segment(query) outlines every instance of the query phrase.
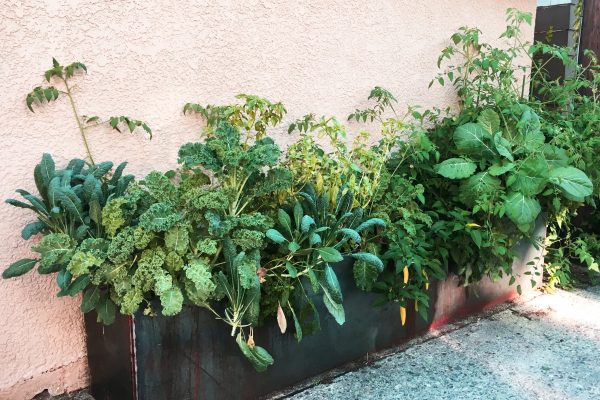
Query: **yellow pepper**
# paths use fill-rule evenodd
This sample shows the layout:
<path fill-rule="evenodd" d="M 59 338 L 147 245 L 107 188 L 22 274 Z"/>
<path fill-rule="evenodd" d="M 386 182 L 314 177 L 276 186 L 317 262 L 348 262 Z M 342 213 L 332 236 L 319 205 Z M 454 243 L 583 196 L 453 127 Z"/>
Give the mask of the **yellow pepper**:
<path fill-rule="evenodd" d="M 408 266 L 405 266 L 403 270 L 404 285 L 405 284 L 407 284 L 409 279 L 409 271 Z"/>
<path fill-rule="evenodd" d="M 402 325 L 403 326 L 405 325 L 406 319 L 406 308 L 402 306 L 400 306 L 400 317 Z"/>

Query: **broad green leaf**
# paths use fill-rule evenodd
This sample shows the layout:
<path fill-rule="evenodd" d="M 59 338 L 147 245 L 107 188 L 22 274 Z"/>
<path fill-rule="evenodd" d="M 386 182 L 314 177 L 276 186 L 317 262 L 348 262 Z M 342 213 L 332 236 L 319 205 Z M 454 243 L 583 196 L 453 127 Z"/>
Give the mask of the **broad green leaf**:
<path fill-rule="evenodd" d="M 68 270 L 64 269 L 63 269 L 57 273 L 57 283 L 58 287 L 62 290 L 66 290 L 69 286 L 71 283 L 72 279 L 72 275 Z"/>
<path fill-rule="evenodd" d="M 90 219 L 98 225 L 101 225 L 102 221 L 102 208 L 99 202 L 95 199 L 89 203 L 89 215 Z"/>
<path fill-rule="evenodd" d="M 379 218 L 371 218 L 361 223 L 355 230 L 356 231 L 360 233 L 360 232 L 371 227 L 380 227 L 385 228 L 386 224 L 384 220 Z"/>
<path fill-rule="evenodd" d="M 80 308 L 83 313 L 87 313 L 95 309 L 100 299 L 100 290 L 98 286 L 93 285 L 86 290 L 84 294 Z"/>
<path fill-rule="evenodd" d="M 461 158 L 452 158 L 444 161 L 434 166 L 434 169 L 438 174 L 450 179 L 463 179 L 472 176 L 476 169 L 476 164 L 469 159 Z"/>
<path fill-rule="evenodd" d="M 317 248 L 317 251 L 321 257 L 325 262 L 339 262 L 343 260 L 343 257 L 337 249 L 330 247 L 324 247 L 320 248 Z"/>
<path fill-rule="evenodd" d="M 76 218 L 80 221 L 83 221 L 82 209 L 82 205 L 81 201 L 77 195 L 70 189 L 64 189 L 58 190 L 54 192 L 55 199 L 61 206 L 64 209 L 72 216 Z"/>
<path fill-rule="evenodd" d="M 37 165 L 39 165 L 39 169 L 35 171 L 34 175 L 39 175 L 39 178 L 36 176 L 36 183 L 38 182 L 38 178 L 43 190 L 40 190 L 40 186 L 38 186 L 39 193 L 43 193 L 48 186 L 55 174 L 55 164 L 53 159 L 51 155 L 47 153 L 44 153 L 41 162 Z"/>
<path fill-rule="evenodd" d="M 482 243 L 482 239 L 481 232 L 478 230 L 476 229 L 472 229 L 468 231 L 472 239 L 479 249 L 480 248 L 481 248 Z"/>
<path fill-rule="evenodd" d="M 337 276 L 332 268 L 326 263 L 323 273 L 323 279 L 321 283 L 324 289 L 335 303 L 343 303 L 343 297 Z"/>
<path fill-rule="evenodd" d="M 162 308 L 162 315 L 169 316 L 178 314 L 181 310 L 183 305 L 183 295 L 179 287 L 174 286 L 159 295 Z"/>
<path fill-rule="evenodd" d="M 501 165 L 497 164 L 492 165 L 488 170 L 489 174 L 493 176 L 498 176 L 502 175 L 511 170 L 515 167 L 514 163 L 508 162 L 510 163 L 505 163 Z"/>
<path fill-rule="evenodd" d="M 304 233 L 306 233 L 310 230 L 311 226 L 315 226 L 315 222 L 313 218 L 312 217 L 308 215 L 304 215 L 302 218 L 301 223 L 301 231 Z"/>
<path fill-rule="evenodd" d="M 288 243 L 288 250 L 292 253 L 294 253 L 300 249 L 301 247 L 296 241 L 292 241 Z"/>
<path fill-rule="evenodd" d="M 550 182 L 558 186 L 567 198 L 574 201 L 582 202 L 585 197 L 592 195 L 593 191 L 593 184 L 584 172 L 574 167 L 559 167 L 550 171 Z"/>
<path fill-rule="evenodd" d="M 165 235 L 165 246 L 169 249 L 174 251 L 181 255 L 185 253 L 188 248 L 189 242 L 189 236 L 187 228 L 183 226 L 174 226 L 167 231 Z"/>
<path fill-rule="evenodd" d="M 566 150 L 550 144 L 545 144 L 543 150 L 545 159 L 550 169 L 561 167 L 565 167 L 569 166 L 569 157 L 567 154 Z"/>
<path fill-rule="evenodd" d="M 384 267 L 383 263 L 380 258 L 375 255 L 371 253 L 365 252 L 358 252 L 351 255 L 354 259 L 363 261 L 372 266 L 379 272 L 383 272 Z"/>
<path fill-rule="evenodd" d="M 90 282 L 90 276 L 86 274 L 86 275 L 79 276 L 78 278 L 74 280 L 64 292 L 65 295 L 74 296 L 81 292 L 81 291 L 85 289 Z"/>
<path fill-rule="evenodd" d="M 359 259 L 354 262 L 353 269 L 353 273 L 357 287 L 362 290 L 367 291 L 371 290 L 373 284 L 377 279 L 379 275 L 380 271 L 377 267 L 371 264 Z"/>
<path fill-rule="evenodd" d="M 29 209 L 36 211 L 36 208 L 30 205 L 18 200 L 14 199 L 9 199 L 5 200 L 6 203 L 15 207 Z"/>
<path fill-rule="evenodd" d="M 106 295 L 101 298 L 98 302 L 96 306 L 97 318 L 97 322 L 101 323 L 105 325 L 109 325 L 113 323 L 115 319 L 116 310 L 115 309 L 115 305 L 113 301 Z"/>
<path fill-rule="evenodd" d="M 519 152 L 523 153 L 540 150 L 543 146 L 545 141 L 545 136 L 540 132 L 541 125 L 540 120 L 536 113 L 531 110 L 528 107 L 523 113 L 521 118 L 517 125 L 519 136 L 516 138 L 520 145 Z"/>
<path fill-rule="evenodd" d="M 494 111 L 490 109 L 484 109 L 477 118 L 477 122 L 482 126 L 490 133 L 492 134 L 496 132 L 500 129 L 500 118 L 498 114 Z"/>
<path fill-rule="evenodd" d="M 304 215 L 302 206 L 300 202 L 296 201 L 293 212 L 294 216 L 294 220 L 296 228 L 300 227 L 303 216 Z"/>
<path fill-rule="evenodd" d="M 303 337 L 303 333 L 300 321 L 299 321 L 293 308 L 290 304 L 289 307 L 293 318 L 295 329 L 295 336 L 298 342 L 300 342 L 301 341 Z"/>
<path fill-rule="evenodd" d="M 360 243 L 361 241 L 361 237 L 359 233 L 352 229 L 348 228 L 342 228 L 337 231 L 338 234 L 342 234 L 344 237 L 353 241 L 356 243 Z"/>
<path fill-rule="evenodd" d="M 322 243 L 322 239 L 320 235 L 318 233 L 314 232 L 309 235 L 309 242 L 311 246 L 314 246 L 316 244 Z"/>
<path fill-rule="evenodd" d="M 236 338 L 236 342 L 242 353 L 250 362 L 257 372 L 262 372 L 266 370 L 268 366 L 274 363 L 272 356 L 263 348 L 255 345 L 251 348 L 243 338 L 241 333 L 239 333 Z"/>
<path fill-rule="evenodd" d="M 484 127 L 477 123 L 468 123 L 458 127 L 455 131 L 453 137 L 457 149 L 461 154 L 479 156 L 493 156 L 495 153 L 492 147 L 492 136 Z"/>
<path fill-rule="evenodd" d="M 506 213 L 510 220 L 514 222 L 517 225 L 530 225 L 537 217 L 541 211 L 541 207 L 538 200 L 534 198 L 525 196 L 524 194 L 517 192 L 513 192 L 507 196 L 505 203 Z"/>
<path fill-rule="evenodd" d="M 342 304 L 336 303 L 329 297 L 327 291 L 323 296 L 323 300 L 326 307 L 329 312 L 334 318 L 339 325 L 343 325 L 345 322 L 345 314 L 344 309 Z"/>
<path fill-rule="evenodd" d="M 8 268 L 3 271 L 2 276 L 5 279 L 7 279 L 20 276 L 30 271 L 36 265 L 39 260 L 26 258 L 27 259 L 22 259 L 15 262 L 11 264 Z"/>
<path fill-rule="evenodd" d="M 292 278 L 296 278 L 298 274 L 298 272 L 296 268 L 292 263 L 288 261 L 285 265 L 288 273 Z"/>
<path fill-rule="evenodd" d="M 547 164 L 542 156 L 534 156 L 516 164 L 515 168 L 512 170 L 511 175 L 515 177 L 513 182 L 510 186 L 512 190 L 520 192 L 527 196 L 536 195 L 543 191 L 547 184 L 549 176 L 549 172 Z"/>
<path fill-rule="evenodd" d="M 499 132 L 494 135 L 494 145 L 498 153 L 510 161 L 514 161 L 514 158 L 510 150 L 510 142 L 504 138 L 500 132 Z"/>
<path fill-rule="evenodd" d="M 278 244 L 282 244 L 288 240 L 278 231 L 274 229 L 268 229 L 266 232 L 266 236 L 274 242 Z"/>
<path fill-rule="evenodd" d="M 293 235 L 292 230 L 291 223 L 291 219 L 289 215 L 283 210 L 282 209 L 278 209 L 278 220 L 280 224 L 285 231 L 289 232 L 290 235 Z"/>
<path fill-rule="evenodd" d="M 29 239 L 33 236 L 45 230 L 47 227 L 46 223 L 45 223 L 41 221 L 37 221 L 28 224 L 23 228 L 21 232 L 21 236 L 24 240 L 28 240 Z"/>
<path fill-rule="evenodd" d="M 467 206 L 472 207 L 481 196 L 495 195 L 501 189 L 501 181 L 497 178 L 493 177 L 489 172 L 485 171 L 472 176 L 462 183 L 459 189 L 459 199 Z"/>

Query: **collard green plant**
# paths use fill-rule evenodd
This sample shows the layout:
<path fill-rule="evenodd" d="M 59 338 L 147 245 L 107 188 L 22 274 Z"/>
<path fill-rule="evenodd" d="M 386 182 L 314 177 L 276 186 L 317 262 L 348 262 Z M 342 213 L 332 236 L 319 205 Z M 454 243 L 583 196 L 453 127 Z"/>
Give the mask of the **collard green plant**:
<path fill-rule="evenodd" d="M 437 78 L 440 85 L 450 81 L 458 91 L 462 107 L 458 117 L 438 120 L 439 111 L 428 116 L 437 125 L 431 132 L 432 140 L 441 151 L 441 161 L 433 168 L 437 174 L 452 181 L 437 181 L 431 178 L 426 165 L 420 166 L 420 179 L 431 184 L 431 192 L 438 192 L 440 200 L 433 209 L 441 216 L 440 226 L 451 225 L 450 217 L 464 221 L 464 229 L 459 229 L 470 236 L 476 249 L 467 247 L 449 254 L 467 280 L 478 280 L 484 272 L 503 271 L 510 274 L 511 249 L 516 239 L 530 237 L 534 221 L 543 214 L 551 232 L 557 221 L 563 221 L 593 193 L 593 186 L 584 164 L 575 162 L 579 157 L 562 135 L 556 134 L 564 130 L 556 120 L 571 118 L 563 106 L 575 97 L 556 88 L 564 85 L 560 82 L 547 82 L 546 61 L 539 63 L 533 56 L 541 51 L 561 60 L 568 60 L 569 51 L 539 44 L 533 45 L 521 40 L 521 24 L 531 22 L 531 15 L 510 8 L 507 14 L 508 27 L 500 37 L 506 39 L 506 47 L 498 47 L 482 42 L 480 30 L 464 27 L 452 37 L 453 44 L 443 51 L 438 62 L 448 61 L 449 65 Z M 476 260 L 479 256 L 484 256 L 479 265 L 488 265 L 483 268 L 474 268 L 470 260 Z M 566 82 L 571 91 L 578 85 Z M 527 78 L 530 73 L 532 81 L 529 86 Z M 505 223 L 506 218 L 512 222 L 512 226 Z M 441 190 L 451 195 L 442 196 Z"/>

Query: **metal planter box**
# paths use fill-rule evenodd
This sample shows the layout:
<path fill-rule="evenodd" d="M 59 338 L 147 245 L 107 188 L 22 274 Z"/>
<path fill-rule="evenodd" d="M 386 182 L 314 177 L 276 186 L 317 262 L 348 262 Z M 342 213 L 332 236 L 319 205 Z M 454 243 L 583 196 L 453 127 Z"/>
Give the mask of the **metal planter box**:
<path fill-rule="evenodd" d="M 524 242 L 518 247 L 519 256 L 513 264 L 514 272 L 521 275 L 515 284 L 509 287 L 507 279 L 496 282 L 485 280 L 467 288 L 459 286 L 456 276 L 434 283 L 430 286 L 431 296 L 430 320 L 426 322 L 416 315 L 413 307 L 408 307 L 406 325 L 401 325 L 397 303 L 373 308 L 374 295 L 362 292 L 354 286 L 350 261 L 340 263 L 336 267 L 344 295 L 344 306 L 346 310 L 346 323 L 340 327 L 321 305 L 321 330 L 297 343 L 292 334 L 282 335 L 275 324 L 255 330 L 255 340 L 273 355 L 276 363 L 265 372 L 257 373 L 240 353 L 228 327 L 205 310 L 188 306 L 176 317 L 149 317 L 138 314 L 132 317 L 118 317 L 113 325 L 106 327 L 96 324 L 94 316 L 86 315 L 87 343 L 93 395 L 98 400 L 113 400 L 136 399 L 142 400 L 189 399 L 255 399 L 283 389 L 306 379 L 365 356 L 400 344 L 413 337 L 452 321 L 516 297 L 516 285 L 520 283 L 524 289 L 531 288 L 530 276 L 522 274 L 532 268 L 526 263 L 536 259 L 541 262 L 541 251 Z M 543 235 L 545 227 L 539 223 L 536 234 Z"/>

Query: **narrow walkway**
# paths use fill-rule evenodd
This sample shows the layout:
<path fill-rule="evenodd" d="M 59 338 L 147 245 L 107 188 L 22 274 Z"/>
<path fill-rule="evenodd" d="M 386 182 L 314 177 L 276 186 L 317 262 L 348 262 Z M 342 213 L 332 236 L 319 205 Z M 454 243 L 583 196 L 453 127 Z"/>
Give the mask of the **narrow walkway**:
<path fill-rule="evenodd" d="M 581 400 L 600 399 L 600 286 L 585 290 L 559 291 L 553 295 L 541 295 L 525 302 L 511 305 L 508 309 L 473 320 L 459 329 L 447 328 L 442 332 L 432 332 L 436 336 L 360 369 L 349 372 L 326 383 L 319 384 L 288 398 L 293 400 L 378 399 L 461 399 L 519 399 L 558 399 Z"/>

